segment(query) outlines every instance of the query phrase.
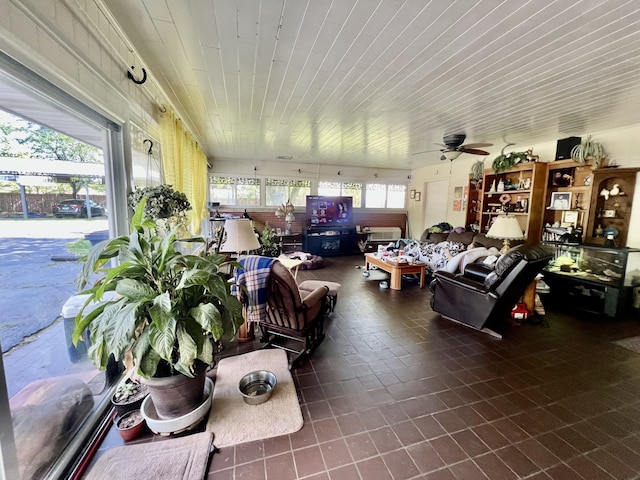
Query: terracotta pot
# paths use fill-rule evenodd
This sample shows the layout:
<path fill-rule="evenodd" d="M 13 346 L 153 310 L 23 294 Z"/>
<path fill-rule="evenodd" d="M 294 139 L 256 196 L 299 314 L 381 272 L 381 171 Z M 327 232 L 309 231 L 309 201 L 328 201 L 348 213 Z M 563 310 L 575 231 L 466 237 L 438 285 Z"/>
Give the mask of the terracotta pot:
<path fill-rule="evenodd" d="M 142 433 L 145 425 L 144 419 L 139 409 L 135 409 L 128 412 L 121 416 L 116 416 L 114 423 L 121 436 L 125 442 L 135 439 Z"/>
<path fill-rule="evenodd" d="M 203 396 L 207 365 L 203 363 L 199 363 L 196 367 L 195 377 L 191 378 L 181 374 L 165 377 L 154 377 L 142 380 L 149 388 L 150 396 L 155 408 L 157 414 L 160 419 L 171 419 L 180 417 L 194 410 L 200 406 L 204 400 Z"/>

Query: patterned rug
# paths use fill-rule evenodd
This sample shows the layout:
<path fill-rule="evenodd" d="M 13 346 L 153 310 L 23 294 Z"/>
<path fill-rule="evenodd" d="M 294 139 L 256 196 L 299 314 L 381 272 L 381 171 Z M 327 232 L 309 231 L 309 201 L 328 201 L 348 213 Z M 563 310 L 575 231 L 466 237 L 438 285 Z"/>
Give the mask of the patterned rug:
<path fill-rule="evenodd" d="M 620 346 L 636 353 L 640 353 L 640 336 L 631 337 L 611 342 L 614 344 Z"/>

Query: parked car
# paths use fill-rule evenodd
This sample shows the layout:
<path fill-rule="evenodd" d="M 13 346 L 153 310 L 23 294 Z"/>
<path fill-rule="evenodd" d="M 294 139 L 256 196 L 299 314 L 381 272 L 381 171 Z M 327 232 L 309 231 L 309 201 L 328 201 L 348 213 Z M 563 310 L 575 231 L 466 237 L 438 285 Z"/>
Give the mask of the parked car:
<path fill-rule="evenodd" d="M 81 199 L 72 199 L 70 200 L 65 200 L 53 206 L 52 212 L 57 218 L 68 217 L 75 217 L 79 218 L 88 216 L 85 200 Z M 101 216 L 106 216 L 106 209 L 90 199 L 91 213 L 92 217 Z"/>

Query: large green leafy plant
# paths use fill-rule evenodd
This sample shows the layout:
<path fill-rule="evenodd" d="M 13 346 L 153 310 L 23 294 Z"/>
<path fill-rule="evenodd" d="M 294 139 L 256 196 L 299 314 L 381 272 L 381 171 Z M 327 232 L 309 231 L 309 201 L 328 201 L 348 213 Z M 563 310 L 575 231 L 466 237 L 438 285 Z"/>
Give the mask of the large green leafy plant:
<path fill-rule="evenodd" d="M 76 345 L 85 330 L 89 327 L 91 343 L 88 353 L 93 362 L 101 369 L 105 369 L 111 353 L 118 360 L 123 360 L 127 368 L 135 368 L 142 377 L 173 375 L 176 371 L 193 378 L 195 362 L 200 361 L 211 366 L 214 362 L 214 344 L 224 335 L 234 335 L 243 321 L 240 302 L 231 292 L 231 286 L 225 274 L 229 267 L 223 255 L 206 253 L 206 248 L 200 249 L 201 254 L 182 254 L 177 246 L 183 241 L 176 238 L 176 227 L 167 234 L 160 233 L 156 221 L 145 215 L 146 198 L 141 199 L 132 220 L 130 234 L 102 242 L 94 246 L 84 261 L 83 268 L 76 281 L 82 294 L 88 294 L 87 302 L 76 318 L 73 340 Z M 106 300 L 102 297 L 111 290 L 117 293 L 113 299 Z M 203 238 L 195 238 L 188 241 L 206 244 Z M 117 265 L 109 266 L 112 259 L 118 259 Z M 87 288 L 90 281 L 97 274 L 98 278 Z"/>

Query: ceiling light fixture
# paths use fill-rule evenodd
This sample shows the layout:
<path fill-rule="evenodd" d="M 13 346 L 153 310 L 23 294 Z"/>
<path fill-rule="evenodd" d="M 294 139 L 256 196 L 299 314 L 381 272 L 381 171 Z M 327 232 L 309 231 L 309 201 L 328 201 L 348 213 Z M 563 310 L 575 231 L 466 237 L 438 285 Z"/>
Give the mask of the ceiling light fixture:
<path fill-rule="evenodd" d="M 276 155 L 276 160 L 289 160 L 293 159 L 293 156 L 287 155 L 278 155 L 277 157 Z"/>

